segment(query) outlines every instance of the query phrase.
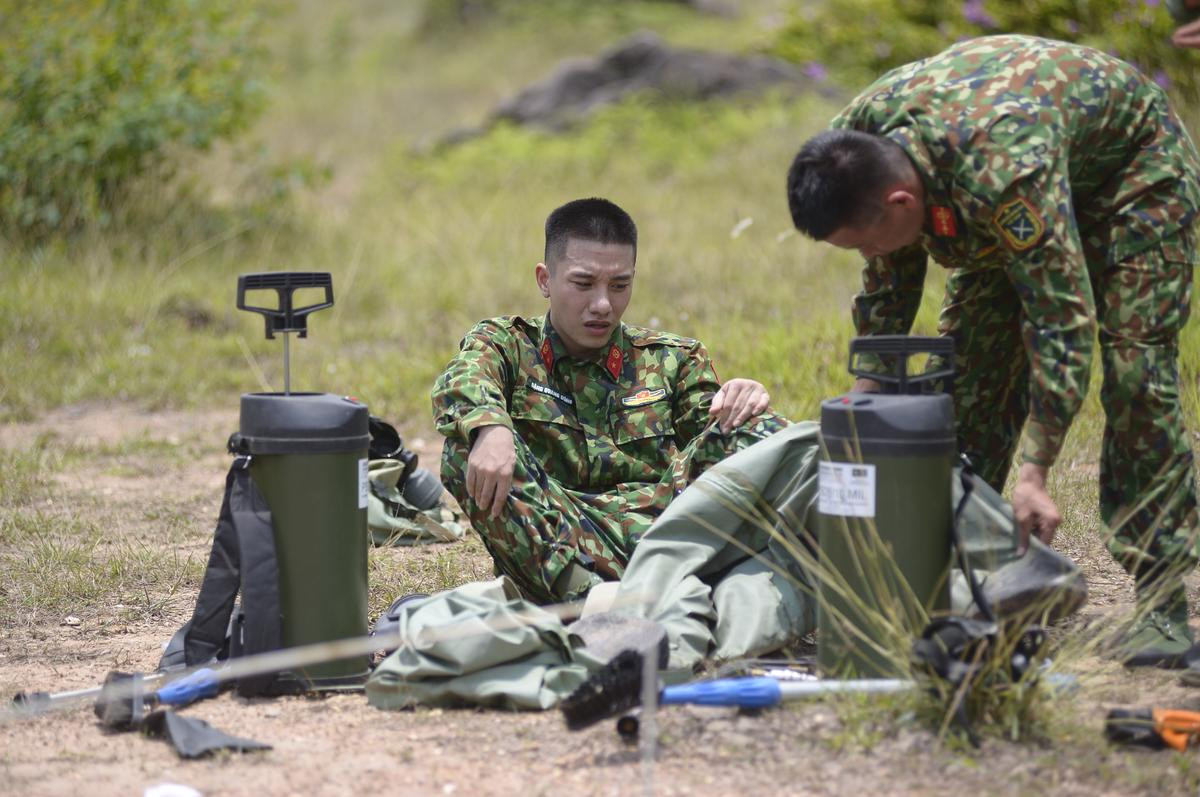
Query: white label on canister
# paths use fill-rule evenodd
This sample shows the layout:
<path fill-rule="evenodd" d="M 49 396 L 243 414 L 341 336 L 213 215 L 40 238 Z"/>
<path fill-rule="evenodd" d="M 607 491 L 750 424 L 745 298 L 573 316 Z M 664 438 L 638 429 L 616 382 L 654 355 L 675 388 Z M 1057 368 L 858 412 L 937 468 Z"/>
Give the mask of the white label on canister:
<path fill-rule="evenodd" d="M 358 508 L 363 509 L 367 508 L 368 504 L 369 480 L 368 459 L 363 458 L 358 461 Z"/>
<path fill-rule="evenodd" d="M 854 517 L 875 517 L 876 470 L 875 466 L 870 464 L 830 462 L 822 461 L 819 465 L 819 492 L 818 509 L 821 514 Z"/>

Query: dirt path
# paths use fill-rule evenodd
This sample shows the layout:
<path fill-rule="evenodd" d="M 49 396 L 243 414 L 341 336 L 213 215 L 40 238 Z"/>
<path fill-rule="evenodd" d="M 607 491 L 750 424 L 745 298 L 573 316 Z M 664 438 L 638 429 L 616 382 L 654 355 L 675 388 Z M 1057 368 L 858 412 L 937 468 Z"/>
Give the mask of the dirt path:
<path fill-rule="evenodd" d="M 0 794 L 138 794 L 159 783 L 182 783 L 208 794 L 287 794 L 524 795 L 927 794 L 1068 794 L 1195 793 L 1197 777 L 1192 756 L 1111 749 L 1099 740 L 1104 708 L 1113 705 L 1169 705 L 1200 709 L 1200 692 L 1180 687 L 1171 673 L 1127 671 L 1099 658 L 1079 662 L 1084 686 L 1075 697 L 1058 701 L 1045 741 L 1017 744 L 989 737 L 979 752 L 943 743 L 895 703 L 878 712 L 865 702 L 797 705 L 749 716 L 725 709 L 673 708 L 661 712 L 658 761 L 644 764 L 636 747 L 623 744 L 608 721 L 578 734 L 566 732 L 558 714 L 428 710 L 381 712 L 367 706 L 362 695 L 244 700 L 228 694 L 186 710 L 226 731 L 270 743 L 270 752 L 183 762 L 163 741 L 102 731 L 88 709 L 0 725 Z M 41 480 L 0 502 L 0 555 L 9 566 L 0 595 L 0 693 L 6 696 L 23 689 L 64 690 L 96 686 L 111 669 L 152 671 L 164 641 L 190 614 L 228 463 L 223 441 L 236 425 L 236 412 L 144 412 L 125 406 L 89 406 L 57 411 L 36 422 L 0 428 L 0 450 L 10 458 L 36 455 L 44 465 Z M 444 574 L 486 577 L 489 561 L 477 543 L 372 551 L 372 606 L 376 612 L 395 595 Z M 1133 592 L 1094 534 L 1065 533 L 1060 547 L 1081 562 L 1092 589 L 1088 612 L 1101 615 L 1127 607 Z M 66 561 L 46 572 L 38 601 L 16 571 L 85 520 L 93 540 L 82 565 Z M 428 430 L 401 430 L 426 463 L 436 462 L 435 437 Z M 140 562 L 170 576 L 143 579 L 104 570 Z M 89 569 L 106 592 L 82 579 Z"/>

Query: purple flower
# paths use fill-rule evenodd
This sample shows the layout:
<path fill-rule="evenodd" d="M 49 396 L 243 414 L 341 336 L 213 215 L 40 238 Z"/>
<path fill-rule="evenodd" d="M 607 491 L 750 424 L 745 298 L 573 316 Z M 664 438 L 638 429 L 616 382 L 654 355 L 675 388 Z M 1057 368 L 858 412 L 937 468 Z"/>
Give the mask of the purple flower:
<path fill-rule="evenodd" d="M 809 61 L 803 67 L 803 73 L 811 79 L 817 82 L 824 82 L 828 76 L 828 71 L 825 65 L 816 61 Z"/>
<path fill-rule="evenodd" d="M 1170 88 L 1171 82 L 1167 74 L 1162 70 L 1156 70 L 1152 77 L 1153 81 L 1159 86 L 1164 89 Z"/>
<path fill-rule="evenodd" d="M 1065 22 L 1065 26 L 1067 30 L 1070 34 L 1075 35 L 1079 33 L 1080 28 L 1079 24 L 1076 20 L 1072 19 L 1067 19 Z"/>
<path fill-rule="evenodd" d="M 1150 8 L 1156 8 L 1160 5 L 1160 0 L 1145 0 L 1145 5 Z"/>
<path fill-rule="evenodd" d="M 983 6 L 984 0 L 964 0 L 962 7 L 963 16 L 965 20 L 986 29 L 993 29 L 998 27 L 996 20 L 985 10 Z"/>

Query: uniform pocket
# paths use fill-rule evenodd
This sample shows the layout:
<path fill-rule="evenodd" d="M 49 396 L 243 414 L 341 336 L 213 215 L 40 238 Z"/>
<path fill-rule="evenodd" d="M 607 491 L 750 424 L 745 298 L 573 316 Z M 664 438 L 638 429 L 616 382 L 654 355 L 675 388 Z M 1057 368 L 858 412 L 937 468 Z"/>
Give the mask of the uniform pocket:
<path fill-rule="evenodd" d="M 582 431 L 582 426 L 575 416 L 573 409 L 566 401 L 572 400 L 569 396 L 558 397 L 523 386 L 514 389 L 511 402 L 510 415 L 514 421 L 526 421 L 536 423 L 559 425 Z"/>
<path fill-rule="evenodd" d="M 613 430 L 614 441 L 618 446 L 649 438 L 674 437 L 675 432 L 669 412 L 670 404 L 665 400 L 647 406 L 620 411 L 616 417 Z"/>
<path fill-rule="evenodd" d="M 1192 230 L 1182 230 L 1159 243 L 1127 257 L 1105 270 L 1099 292 L 1102 297 L 1101 329 L 1103 333 L 1114 338 L 1149 344 L 1165 343 L 1176 336 L 1188 320 L 1196 255 Z"/>

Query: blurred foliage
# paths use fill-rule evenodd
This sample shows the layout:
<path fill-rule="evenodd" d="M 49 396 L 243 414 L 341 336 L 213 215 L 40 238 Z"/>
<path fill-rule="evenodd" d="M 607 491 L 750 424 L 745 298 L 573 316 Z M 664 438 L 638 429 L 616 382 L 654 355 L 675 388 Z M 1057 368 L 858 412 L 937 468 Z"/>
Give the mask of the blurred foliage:
<path fill-rule="evenodd" d="M 689 0 L 659 0 L 650 3 L 631 0 L 525 0 L 516 3 L 510 0 L 424 0 L 419 25 L 422 33 L 435 33 L 454 30 L 477 29 L 487 24 L 532 19 L 549 14 L 559 18 L 586 15 L 616 16 L 637 15 L 648 5 L 690 6 Z"/>
<path fill-rule="evenodd" d="M 23 0 L 0 0 L 0 195 L 0 232 L 27 238 L 90 224 L 107 225 L 122 193 L 139 175 L 166 172 L 185 151 L 200 150 L 246 127 L 262 104 L 262 90 L 255 78 L 261 54 L 255 39 L 260 21 L 255 4 L 226 0 L 46 0 L 34 3 Z"/>
<path fill-rule="evenodd" d="M 835 2 L 806 2 L 792 13 L 792 20 L 781 30 L 773 49 L 775 54 L 806 65 L 811 76 L 825 76 L 848 86 L 864 85 L 890 68 L 935 54 L 961 39 L 1000 33 L 1021 33 L 1080 43 L 1118 55 L 1185 99 L 1196 100 L 1198 87 L 1194 52 L 1171 45 L 1170 35 L 1176 25 L 1161 0 L 1028 0 L 1018 3 L 995 0 L 839 0 Z"/>
<path fill-rule="evenodd" d="M 493 18 L 502 8 L 501 0 L 426 0 L 421 15 L 420 26 L 423 32 L 436 32 L 442 30 L 476 26 Z"/>

